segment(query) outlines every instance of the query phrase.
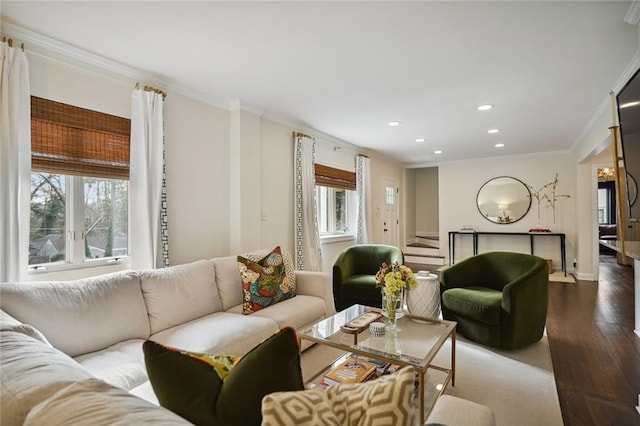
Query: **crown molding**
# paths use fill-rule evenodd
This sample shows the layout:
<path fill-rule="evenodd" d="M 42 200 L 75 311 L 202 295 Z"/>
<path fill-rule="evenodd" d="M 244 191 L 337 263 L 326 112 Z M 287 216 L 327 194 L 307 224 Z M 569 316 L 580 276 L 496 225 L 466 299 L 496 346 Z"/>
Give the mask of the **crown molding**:
<path fill-rule="evenodd" d="M 623 22 L 633 25 L 637 25 L 640 21 L 640 1 L 634 0 L 630 6 L 624 18 L 623 17 Z"/>
<path fill-rule="evenodd" d="M 8 20 L 0 14 L 0 20 L 3 35 L 25 44 L 25 49 L 27 53 L 62 62 L 90 72 L 97 72 L 115 79 L 131 83 L 138 81 L 160 88 L 168 92 L 178 94 L 228 111 L 231 107 L 228 100 L 208 95 L 196 90 L 180 85 L 165 77 L 135 68 L 52 38 L 17 25 Z"/>
<path fill-rule="evenodd" d="M 235 111 L 240 110 L 249 112 L 258 116 L 262 116 L 264 114 L 264 110 L 262 110 L 246 102 L 239 100 L 233 100 L 228 102 L 228 106 L 227 108 L 231 111 Z"/>
<path fill-rule="evenodd" d="M 607 93 L 603 98 L 599 105 L 587 123 L 583 128 L 574 141 L 570 150 L 575 150 L 587 135 L 591 131 L 598 120 L 602 115 L 607 113 L 611 107 L 610 95 Z M 616 95 L 620 91 L 629 80 L 640 68 L 640 52 L 637 50 L 632 59 L 614 85 L 612 90 Z"/>

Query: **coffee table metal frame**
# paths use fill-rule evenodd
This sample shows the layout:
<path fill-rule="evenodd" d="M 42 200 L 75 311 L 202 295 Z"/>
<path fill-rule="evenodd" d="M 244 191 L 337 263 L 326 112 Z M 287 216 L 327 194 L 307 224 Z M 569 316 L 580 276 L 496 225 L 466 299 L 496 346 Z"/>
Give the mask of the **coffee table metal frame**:
<path fill-rule="evenodd" d="M 418 372 L 419 411 L 423 425 L 437 397 L 442 394 L 449 382 L 455 387 L 456 322 L 408 315 L 398 320 L 398 332 L 387 331 L 383 337 L 372 337 L 367 327 L 359 334 L 341 332 L 340 326 L 367 311 L 380 311 L 379 309 L 362 305 L 354 305 L 340 312 L 298 332 L 299 338 L 353 353 L 392 363 L 397 365 L 414 367 Z M 425 375 L 429 369 L 442 373 L 438 391 L 429 407 L 425 407 Z M 430 364 L 448 338 L 451 338 L 451 369 Z M 313 382 L 331 367 L 332 363 L 321 370 L 308 381 Z"/>

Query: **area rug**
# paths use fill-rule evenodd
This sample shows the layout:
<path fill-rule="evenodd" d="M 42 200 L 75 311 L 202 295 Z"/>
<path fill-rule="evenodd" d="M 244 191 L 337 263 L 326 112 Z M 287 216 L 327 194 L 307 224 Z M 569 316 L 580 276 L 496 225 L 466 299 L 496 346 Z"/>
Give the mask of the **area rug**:
<path fill-rule="evenodd" d="M 541 426 L 563 426 L 547 338 L 545 335 L 541 341 L 526 348 L 514 351 L 499 351 L 484 347 L 458 336 L 456 347 L 456 386 L 449 385 L 444 393 L 453 395 L 483 404 L 491 408 L 495 414 L 497 426 Z M 302 356 L 303 375 L 307 381 L 310 376 L 335 359 L 341 352 L 325 346 L 316 345 L 304 352 Z M 450 343 L 446 343 L 434 361 L 438 365 L 448 367 L 450 363 Z"/>
<path fill-rule="evenodd" d="M 549 275 L 549 281 L 552 282 L 574 283 L 576 282 L 574 277 L 570 274 L 564 275 L 564 272 L 560 271 L 554 271 L 553 273 Z"/>

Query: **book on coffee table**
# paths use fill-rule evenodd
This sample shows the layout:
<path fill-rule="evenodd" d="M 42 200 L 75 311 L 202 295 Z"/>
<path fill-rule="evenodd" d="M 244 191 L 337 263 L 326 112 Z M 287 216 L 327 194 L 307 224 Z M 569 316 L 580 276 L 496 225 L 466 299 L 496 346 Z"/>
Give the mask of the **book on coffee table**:
<path fill-rule="evenodd" d="M 376 365 L 367 361 L 355 357 L 349 356 L 337 366 L 326 373 L 323 378 L 323 382 L 328 385 L 351 383 L 360 383 L 367 380 L 367 379 L 372 373 L 376 372 Z"/>

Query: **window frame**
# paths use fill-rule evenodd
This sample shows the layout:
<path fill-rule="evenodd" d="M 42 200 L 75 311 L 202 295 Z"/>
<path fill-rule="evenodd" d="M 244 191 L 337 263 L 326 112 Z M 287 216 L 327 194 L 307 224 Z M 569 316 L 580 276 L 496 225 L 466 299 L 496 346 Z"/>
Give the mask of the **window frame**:
<path fill-rule="evenodd" d="M 60 261 L 32 264 L 28 264 L 28 273 L 45 273 L 90 268 L 118 264 L 128 264 L 130 260 L 127 247 L 127 254 L 98 258 L 85 258 L 85 246 L 84 201 L 85 197 L 84 190 L 86 176 L 78 176 L 58 174 L 66 179 L 65 186 L 66 190 L 65 195 L 66 200 L 65 207 L 65 229 L 64 233 L 65 243 L 65 259 Z M 36 170 L 30 173 L 41 173 Z"/>
<path fill-rule="evenodd" d="M 316 203 L 318 214 L 318 230 L 320 239 L 322 243 L 350 240 L 355 237 L 356 219 L 357 214 L 356 207 L 357 202 L 356 197 L 356 181 L 355 172 L 351 172 L 316 163 L 314 169 L 316 181 L 315 189 Z M 345 216 L 346 230 L 336 230 L 336 195 L 337 191 L 344 191 L 345 195 L 345 203 L 346 209 Z M 327 231 L 321 232 L 321 225 L 326 219 L 327 223 Z M 323 196 L 323 192 L 321 188 L 325 188 L 326 198 Z"/>
<path fill-rule="evenodd" d="M 129 227 L 127 224 L 127 254 L 98 258 L 85 257 L 85 178 L 107 179 L 127 182 L 127 194 L 130 189 L 129 178 L 130 119 L 33 96 L 31 96 L 32 167 L 31 174 L 40 173 L 62 176 L 65 180 L 65 260 L 28 265 L 28 273 L 44 273 L 97 267 L 123 263 L 129 263 Z M 130 201 L 127 195 L 127 208 Z"/>

